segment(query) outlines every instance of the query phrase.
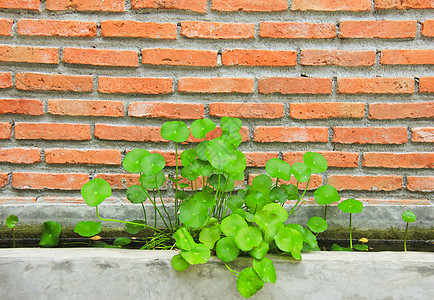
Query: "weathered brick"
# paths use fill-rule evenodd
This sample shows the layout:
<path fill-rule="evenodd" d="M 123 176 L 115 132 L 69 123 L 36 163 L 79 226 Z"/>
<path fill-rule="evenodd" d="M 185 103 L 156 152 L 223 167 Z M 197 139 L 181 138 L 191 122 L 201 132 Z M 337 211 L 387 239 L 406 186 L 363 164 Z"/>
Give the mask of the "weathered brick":
<path fill-rule="evenodd" d="M 0 139 L 9 139 L 11 138 L 12 124 L 9 122 L 0 122 Z"/>
<path fill-rule="evenodd" d="M 41 160 L 41 152 L 39 148 L 0 148 L 0 162 L 14 163 L 19 164 L 30 164 L 42 161 Z"/>
<path fill-rule="evenodd" d="M 4 0 L 0 1 L 0 9 L 14 9 L 33 10 L 39 10 L 40 6 L 40 0 Z"/>
<path fill-rule="evenodd" d="M 372 176 L 366 176 L 344 175 L 330 175 L 327 180 L 327 184 L 334 186 L 338 191 L 347 190 L 355 190 L 378 191 L 389 191 L 398 190 L 402 189 L 402 184 L 403 180 L 401 176 L 388 175 Z"/>
<path fill-rule="evenodd" d="M 96 11 L 117 12 L 121 12 L 125 10 L 124 4 L 125 0 L 46 0 L 46 10 L 57 11 L 69 10 L 74 11 Z"/>
<path fill-rule="evenodd" d="M 255 25 L 252 23 L 218 23 L 214 22 L 194 21 L 183 21 L 181 24 L 181 35 L 191 38 L 218 39 L 250 39 L 254 38 Z"/>
<path fill-rule="evenodd" d="M 282 118 L 284 114 L 284 105 L 281 103 L 235 103 L 219 102 L 209 103 L 209 115 L 212 116 L 222 117 L 247 118 L 254 118 L 269 119 Z"/>
<path fill-rule="evenodd" d="M 222 135 L 222 131 L 221 127 L 217 126 L 214 130 L 210 132 L 206 135 L 206 139 L 209 140 L 213 139 Z M 249 136 L 249 132 L 248 127 L 242 126 L 239 132 L 241 136 L 241 141 L 244 142 L 249 141 L 250 137 Z M 187 141 L 187 143 L 197 143 L 205 140 L 205 138 L 200 139 L 196 138 L 191 135 Z"/>
<path fill-rule="evenodd" d="M 339 34 L 339 38 L 373 38 L 390 39 L 394 39 L 415 38 L 417 31 L 417 21 L 402 21 L 382 20 L 377 21 L 344 21 L 340 22 Z"/>
<path fill-rule="evenodd" d="M 431 20 L 427 20 L 422 23 L 422 27 L 421 32 L 422 36 L 430 37 L 434 37 L 434 19 L 429 19 Z"/>
<path fill-rule="evenodd" d="M 261 22 L 260 27 L 259 36 L 263 38 L 278 38 L 301 39 L 319 39 L 336 38 L 336 33 L 335 24 L 331 23 L 307 23 L 285 22 Z"/>
<path fill-rule="evenodd" d="M 98 92 L 103 93 L 128 93 L 151 94 L 165 94 L 173 92 L 172 83 L 172 78 L 163 78 L 123 77 L 106 77 L 100 76 L 98 79 Z"/>
<path fill-rule="evenodd" d="M 371 11 L 371 0 L 348 0 L 344 1 L 328 0 L 293 0 L 291 10 L 296 11 Z"/>
<path fill-rule="evenodd" d="M 51 74 L 29 73 L 16 73 L 16 89 L 22 90 L 26 90 L 33 91 L 31 90 L 52 91 L 60 91 L 83 92 L 89 92 L 93 91 L 93 81 L 92 76 L 83 76 L 69 75 Z"/>
<path fill-rule="evenodd" d="M 244 49 L 233 49 L 231 50 L 225 49 L 222 54 L 222 61 L 223 65 L 236 66 L 297 66 L 297 52 L 289 50 L 266 50 Z"/>
<path fill-rule="evenodd" d="M 434 153 L 387 153 L 373 152 L 363 153 L 363 167 L 388 168 L 420 168 L 418 169 L 427 168 L 434 168 Z"/>
<path fill-rule="evenodd" d="M 91 140 L 90 125 L 86 124 L 53 123 L 26 123 L 16 122 L 15 125 L 15 138 L 19 140 L 23 139 L 27 139 L 58 140 Z"/>
<path fill-rule="evenodd" d="M 335 127 L 334 132 L 333 143 L 352 144 L 403 144 L 407 142 L 408 138 L 407 133 L 407 129 L 404 127 Z"/>
<path fill-rule="evenodd" d="M 36 203 L 36 197 L 3 197 L 1 198 L 0 199 L 0 205 L 17 204 L 32 204 Z"/>
<path fill-rule="evenodd" d="M 15 189 L 41 190 L 45 189 L 56 190 L 80 190 L 84 184 L 88 182 L 89 178 L 88 174 L 72 173 L 55 174 L 53 173 L 30 173 L 14 172 L 12 175 L 12 187 Z"/>
<path fill-rule="evenodd" d="M 418 176 L 420 177 L 412 176 L 408 176 L 407 179 L 407 190 L 419 192 L 433 192 L 434 190 L 434 177 L 424 177 Z"/>
<path fill-rule="evenodd" d="M 37 115 L 44 115 L 43 106 L 43 100 L 25 99 L 0 99 L 0 114 L 5 114 L 9 113 L 14 114 Z"/>
<path fill-rule="evenodd" d="M 0 189 L 4 187 L 4 185 L 5 187 L 8 181 L 8 173 L 0 173 Z"/>
<path fill-rule="evenodd" d="M 375 6 L 375 10 L 392 9 L 430 9 L 434 8 L 434 4 L 433 1 L 429 0 L 374 0 Z"/>
<path fill-rule="evenodd" d="M 101 178 L 107 181 L 110 185 L 112 189 L 119 190 L 125 190 L 129 187 L 133 185 L 139 185 L 139 181 L 140 175 L 138 174 L 98 174 L 94 177 L 97 178 Z"/>
<path fill-rule="evenodd" d="M 124 117 L 124 109 L 122 101 L 115 101 L 93 100 L 76 100 L 54 99 L 50 99 L 48 102 L 48 113 L 55 115 L 85 116 L 95 116 L 118 117 Z"/>
<path fill-rule="evenodd" d="M 114 140 L 137 141 L 142 141 L 161 142 L 166 141 L 160 136 L 160 127 L 140 126 L 123 126 L 100 124 L 98 122 L 95 126 L 95 130 L 94 134 L 96 138 L 106 140 Z"/>
<path fill-rule="evenodd" d="M 254 142 L 283 142 L 287 143 L 298 142 L 321 142 L 323 143 L 328 142 L 328 127 L 279 127 L 263 126 L 255 127 L 254 134 Z"/>
<path fill-rule="evenodd" d="M 112 149 L 83 150 L 75 149 L 45 149 L 45 159 L 47 164 L 92 164 L 115 165 L 121 165 L 121 151 Z"/>
<path fill-rule="evenodd" d="M 323 179 L 321 175 L 313 174 L 310 179 L 309 185 L 307 190 L 312 190 L 316 189 L 322 185 L 323 181 Z M 297 185 L 297 180 L 292 176 L 290 180 L 288 181 L 284 181 L 286 180 L 279 179 L 279 184 L 292 184 Z M 250 174 L 248 178 L 248 184 L 252 184 L 254 178 L 260 175 L 261 174 Z M 306 189 L 307 183 L 299 183 L 298 188 L 300 189 L 298 190 L 302 190 Z M 277 179 L 273 178 L 272 179 L 275 184 L 276 180 Z"/>
<path fill-rule="evenodd" d="M 371 66 L 375 65 L 376 55 L 376 51 L 358 51 L 336 50 L 326 50 L 308 49 L 306 50 L 301 51 L 300 65 L 332 65 L 352 67 Z"/>
<path fill-rule="evenodd" d="M 387 49 L 381 51 L 381 56 L 380 63 L 384 65 L 404 65 L 409 64 L 413 65 L 426 64 L 434 64 L 434 50 L 429 49 L 425 50 L 420 49 L 418 50 L 391 50 Z"/>
<path fill-rule="evenodd" d="M 239 0 L 235 1 L 231 0 L 213 0 L 211 9 L 215 11 L 239 11 L 256 12 L 279 11 L 284 11 L 288 9 L 288 5 L 286 0 L 257 0 L 253 1 L 249 0 Z"/>
<path fill-rule="evenodd" d="M 434 118 L 434 102 L 414 102 L 410 103 L 377 103 L 369 104 L 369 119 L 402 119 L 409 118 L 413 119 L 420 118 Z"/>
<path fill-rule="evenodd" d="M 182 77 L 178 81 L 178 92 L 197 93 L 253 93 L 254 89 L 254 78 L 232 78 L 224 77 L 204 78 Z"/>
<path fill-rule="evenodd" d="M 12 31 L 13 21 L 12 19 L 0 19 L 0 36 L 10 36 L 12 35 Z"/>
<path fill-rule="evenodd" d="M 20 46 L 16 46 L 0 45 L 0 61 L 5 62 L 21 62 L 30 63 L 53 64 L 58 64 L 58 48 L 34 47 Z"/>
<path fill-rule="evenodd" d="M 331 103 L 289 103 L 289 117 L 297 119 L 317 119 L 340 118 L 363 118 L 364 116 L 365 104 L 358 102 L 335 102 Z"/>
<path fill-rule="evenodd" d="M 347 168 L 357 168 L 359 160 L 359 153 L 355 152 L 335 151 L 312 151 L 318 153 L 324 156 L 327 161 L 328 167 Z M 282 152 L 283 160 L 287 162 L 291 165 L 297 162 L 303 162 L 303 156 L 307 151 L 293 151 L 291 152 Z"/>
<path fill-rule="evenodd" d="M 188 10 L 196 12 L 206 13 L 207 7 L 207 0 L 175 0 L 177 1 L 169 0 L 131 0 L 131 9 L 167 9 Z"/>
<path fill-rule="evenodd" d="M 413 78 L 404 78 L 338 78 L 338 93 L 347 94 L 355 94 L 359 93 L 374 94 L 409 94 L 414 93 L 415 87 L 415 83 Z"/>
<path fill-rule="evenodd" d="M 13 85 L 11 73 L 1 72 L 0 73 L 0 88 L 11 88 Z"/>
<path fill-rule="evenodd" d="M 159 65 L 177 65 L 184 66 L 207 67 L 217 67 L 217 51 L 198 50 L 184 49 L 176 49 L 156 48 L 151 49 L 142 49 L 142 64 Z"/>
<path fill-rule="evenodd" d="M 134 102 L 129 104 L 129 116 L 136 117 L 158 118 L 175 119 L 200 119 L 204 117 L 205 108 L 204 104 L 194 103 L 179 103 L 157 102 Z"/>
<path fill-rule="evenodd" d="M 433 143 L 434 141 L 434 127 L 414 127 L 411 129 L 412 135 L 411 141 L 414 142 L 424 142 Z"/>
<path fill-rule="evenodd" d="M 278 77 L 263 77 L 259 78 L 258 85 L 258 92 L 261 94 L 269 94 L 273 93 L 290 94 L 332 94 L 332 80 L 329 78 L 300 78 Z"/>
<path fill-rule="evenodd" d="M 243 152 L 246 158 L 247 166 L 250 167 L 265 167 L 266 163 L 272 158 L 278 158 L 278 152 Z"/>
<path fill-rule="evenodd" d="M 177 25 L 174 23 L 164 23 L 144 22 L 132 21 L 112 20 L 107 21 L 101 21 L 101 37 L 129 37 L 136 38 L 159 39 L 176 39 Z"/>
<path fill-rule="evenodd" d="M 419 92 L 424 93 L 434 93 L 434 77 L 421 77 L 419 81 Z"/>
<path fill-rule="evenodd" d="M 62 61 L 66 63 L 73 64 L 80 64 L 102 66 L 113 66 L 134 67 L 138 67 L 138 53 L 134 51 L 120 50 L 98 49 L 69 48 L 64 48 Z"/>
<path fill-rule="evenodd" d="M 97 26 L 96 22 L 67 21 L 65 20 L 45 20 L 19 19 L 17 25 L 18 35 L 35 36 L 42 36 L 65 37 L 95 37 L 97 33 Z"/>

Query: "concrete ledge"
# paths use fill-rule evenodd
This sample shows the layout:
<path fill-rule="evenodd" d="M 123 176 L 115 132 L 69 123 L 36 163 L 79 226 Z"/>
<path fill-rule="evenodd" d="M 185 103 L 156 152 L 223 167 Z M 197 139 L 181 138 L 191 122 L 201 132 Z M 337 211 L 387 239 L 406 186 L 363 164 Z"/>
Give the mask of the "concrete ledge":
<path fill-rule="evenodd" d="M 177 272 L 171 268 L 171 257 L 178 252 L 172 251 L 144 251 L 116 249 L 27 249 L 0 249 L 0 292 L 3 299 L 142 299 L 242 299 L 236 289 L 236 280 L 214 256 L 207 264 L 190 267 L 186 272 Z M 304 254 L 301 263 L 288 258 L 273 257 L 278 278 L 277 284 L 267 284 L 252 299 L 431 299 L 434 292 L 434 254 L 421 252 L 394 252 L 360 253 L 313 252 Z M 242 258 L 231 264 L 233 268 L 238 270 L 251 264 L 251 258 Z"/>

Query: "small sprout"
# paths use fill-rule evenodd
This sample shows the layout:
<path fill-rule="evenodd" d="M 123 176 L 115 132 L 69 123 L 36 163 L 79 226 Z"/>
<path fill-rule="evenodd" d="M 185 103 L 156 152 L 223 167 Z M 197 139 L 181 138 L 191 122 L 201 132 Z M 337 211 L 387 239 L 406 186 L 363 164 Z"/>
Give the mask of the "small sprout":
<path fill-rule="evenodd" d="M 405 253 L 407 251 L 407 247 L 406 243 L 407 239 L 408 227 L 409 223 L 414 223 L 416 220 L 416 215 L 411 211 L 407 211 L 402 214 L 402 219 L 405 223 L 406 221 L 406 226 L 404 240 L 404 249 Z"/>
<path fill-rule="evenodd" d="M 363 206 L 362 202 L 359 201 L 354 199 L 347 199 L 338 204 L 338 207 L 342 212 L 351 214 L 350 215 L 349 223 L 350 243 L 350 248 L 353 249 L 352 240 L 352 214 L 355 213 L 359 213 L 363 211 Z"/>
<path fill-rule="evenodd" d="M 6 226 L 12 229 L 13 249 L 14 248 L 16 247 L 15 236 L 15 227 L 16 225 L 19 221 L 18 217 L 14 215 L 11 215 L 7 217 L 5 222 Z"/>
<path fill-rule="evenodd" d="M 58 223 L 54 221 L 48 221 L 43 224 L 43 230 L 41 236 L 40 242 L 40 246 L 47 247 L 53 247 L 58 245 L 59 241 L 59 237 L 61 230 L 61 225 Z"/>

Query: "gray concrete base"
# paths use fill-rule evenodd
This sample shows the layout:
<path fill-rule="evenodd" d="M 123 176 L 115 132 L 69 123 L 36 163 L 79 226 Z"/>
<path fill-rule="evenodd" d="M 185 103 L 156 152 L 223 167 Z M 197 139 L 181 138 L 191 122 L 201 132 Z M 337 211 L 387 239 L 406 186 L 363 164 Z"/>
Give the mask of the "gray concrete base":
<path fill-rule="evenodd" d="M 0 249 L 0 298 L 5 300 L 12 299 L 144 299 L 242 299 L 236 289 L 236 279 L 215 256 L 207 264 L 190 267 L 186 272 L 178 272 L 172 269 L 170 261 L 176 251 L 145 251 L 114 249 Z M 276 284 L 268 284 L 251 299 L 380 299 L 431 299 L 434 294 L 434 254 L 418 252 L 339 253 L 333 252 L 314 252 L 304 254 L 301 262 L 287 258 L 273 257 L 278 278 Z M 244 267 L 251 265 L 251 258 L 242 258 L 232 264 L 233 269 L 240 270 Z"/>

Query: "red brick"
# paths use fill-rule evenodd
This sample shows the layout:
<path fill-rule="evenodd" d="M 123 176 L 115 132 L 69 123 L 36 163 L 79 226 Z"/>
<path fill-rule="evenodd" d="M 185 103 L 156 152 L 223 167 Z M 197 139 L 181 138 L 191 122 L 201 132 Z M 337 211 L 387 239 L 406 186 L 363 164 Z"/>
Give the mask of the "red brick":
<path fill-rule="evenodd" d="M 97 26 L 96 22 L 67 21 L 63 20 L 42 20 L 20 19 L 17 24 L 18 33 L 19 35 L 34 36 L 44 36 L 67 37 L 95 37 L 97 33 Z"/>
<path fill-rule="evenodd" d="M 296 11 L 371 11 L 371 0 L 348 0 L 344 1 L 328 0 L 293 0 L 291 10 Z"/>
<path fill-rule="evenodd" d="M 365 104 L 358 102 L 341 102 L 339 103 L 335 102 L 333 103 L 290 103 L 289 110 L 289 117 L 297 119 L 318 119 L 341 118 L 363 118 L 364 116 Z"/>
<path fill-rule="evenodd" d="M 434 19 L 430 19 L 432 20 L 427 20 L 422 23 L 422 27 L 421 32 L 422 36 L 430 37 L 434 37 Z"/>
<path fill-rule="evenodd" d="M 85 150 L 71 149 L 45 149 L 45 155 L 46 163 L 51 164 L 92 164 L 115 165 L 121 165 L 121 151 L 112 149 Z"/>
<path fill-rule="evenodd" d="M 381 50 L 381 56 L 380 63 L 384 65 L 404 65 L 411 64 L 409 65 L 430 64 L 434 64 L 434 50 L 428 49 L 430 50 Z"/>
<path fill-rule="evenodd" d="M 35 47 L 19 46 L 12 46 L 2 45 L 0 48 L 0 61 L 5 62 L 21 62 L 30 63 L 53 64 L 58 64 L 58 49 L 56 48 Z"/>
<path fill-rule="evenodd" d="M 434 153 L 385 153 L 372 152 L 368 153 L 363 153 L 363 166 L 366 167 L 389 168 L 420 168 L 418 169 L 427 168 L 434 168 Z"/>
<path fill-rule="evenodd" d="M 433 192 L 434 190 L 434 177 L 422 177 L 408 176 L 407 179 L 407 190 L 419 192 Z"/>
<path fill-rule="evenodd" d="M 417 21 L 400 21 L 382 20 L 377 21 L 344 21 L 340 22 L 339 38 L 373 38 L 390 39 L 394 39 L 415 38 L 417 31 Z"/>
<path fill-rule="evenodd" d="M 222 133 L 222 131 L 221 127 L 217 127 L 212 131 L 210 132 L 206 135 L 206 139 L 209 140 L 213 139 L 217 137 L 220 137 Z M 245 142 L 250 140 L 248 127 L 242 126 L 240 131 L 239 132 L 241 136 L 242 140 L 240 141 Z M 197 143 L 205 140 L 205 138 L 201 139 L 196 138 L 191 135 L 187 141 L 187 143 Z"/>
<path fill-rule="evenodd" d="M 376 56 L 376 51 L 357 51 L 335 50 L 324 50 L 309 49 L 301 51 L 300 65 L 332 65 L 352 67 L 368 66 L 372 66 L 375 64 Z"/>
<path fill-rule="evenodd" d="M 178 103 L 156 102 L 134 102 L 129 105 L 129 116 L 136 117 L 158 118 L 175 119 L 200 119 L 204 117 L 205 108 L 204 104 L 194 103 Z"/>
<path fill-rule="evenodd" d="M 172 78 L 161 78 L 121 77 L 104 77 L 100 76 L 98 79 L 98 92 L 103 93 L 128 93 L 151 94 L 165 94 L 173 92 L 172 83 Z"/>
<path fill-rule="evenodd" d="M 39 10 L 40 6 L 40 0 L 3 0 L 1 1 L 0 2 L 0 8 L 3 9 L 14 9 L 33 10 Z"/>
<path fill-rule="evenodd" d="M 213 0 L 211 9 L 215 11 L 239 11 L 256 12 L 279 11 L 284 11 L 288 9 L 288 5 L 286 0 L 257 0 L 253 1 L 249 0 L 239 0 L 235 1 L 231 0 Z"/>
<path fill-rule="evenodd" d="M 327 161 L 328 167 L 347 168 L 357 168 L 359 161 L 359 153 L 355 152 L 335 151 L 314 151 L 324 156 Z M 297 162 L 303 162 L 303 156 L 307 151 L 293 151 L 291 152 L 282 152 L 283 160 L 287 162 L 291 165 Z"/>
<path fill-rule="evenodd" d="M 323 179 L 321 175 L 312 174 L 311 178 L 309 183 L 308 190 L 312 190 L 316 189 L 321 186 L 322 186 L 323 182 Z M 292 184 L 297 185 L 297 181 L 293 175 L 289 181 L 284 181 L 286 180 L 279 179 L 279 184 Z M 254 178 L 260 175 L 261 174 L 250 174 L 248 178 L 248 184 L 252 184 Z M 304 190 L 306 187 L 307 183 L 299 183 L 299 190 Z M 276 180 L 277 179 L 273 178 L 272 179 L 275 184 Z"/>
<path fill-rule="evenodd" d="M 22 139 L 27 139 L 58 140 L 91 140 L 90 125 L 86 124 L 79 124 L 57 123 L 23 123 L 19 122 L 15 124 L 15 138 L 19 140 Z"/>
<path fill-rule="evenodd" d="M 50 99 L 48 102 L 48 113 L 55 115 L 85 116 L 95 116 L 118 117 L 124 117 L 123 101 L 115 101 L 111 100 L 107 101 L 101 100 L 76 100 L 54 99 Z"/>
<path fill-rule="evenodd" d="M 29 73 L 16 73 L 16 89 L 21 90 L 26 90 L 31 91 L 35 90 L 48 91 L 60 91 L 83 92 L 89 92 L 93 91 L 93 81 L 92 76 L 83 76 L 69 75 L 51 74 Z"/>
<path fill-rule="evenodd" d="M 332 80 L 329 78 L 299 78 L 277 77 L 263 77 L 259 78 L 258 85 L 258 92 L 261 94 L 269 94 L 273 93 L 290 94 L 332 94 Z"/>
<path fill-rule="evenodd" d="M 352 144 L 402 144 L 406 143 L 408 139 L 407 130 L 405 127 L 335 127 L 334 132 L 333 143 Z"/>
<path fill-rule="evenodd" d="M 231 50 L 225 49 L 222 54 L 222 61 L 223 65 L 236 66 L 296 66 L 297 62 L 297 52 L 288 50 L 266 50 L 244 49 L 233 49 Z"/>
<path fill-rule="evenodd" d="M 11 137 L 12 124 L 8 122 L 0 122 L 0 139 L 10 139 Z"/>
<path fill-rule="evenodd" d="M 413 78 L 338 78 L 338 93 L 345 94 L 355 94 L 359 93 L 374 94 L 409 94 L 414 93 L 415 87 L 415 83 Z"/>
<path fill-rule="evenodd" d="M 192 185 L 195 190 L 202 190 L 203 186 L 203 177 L 198 177 L 196 181 L 193 182 L 185 178 L 183 178 L 178 182 L 181 183 L 185 183 L 189 185 L 188 187 L 183 189 L 183 190 L 188 191 L 192 191 Z M 241 181 L 235 180 L 234 185 L 234 189 L 237 190 L 241 189 L 245 187 L 244 181 Z M 172 187 L 174 189 L 175 189 L 175 185 L 173 182 Z"/>
<path fill-rule="evenodd" d="M 391 176 L 387 175 L 381 176 L 365 176 L 343 175 L 330 175 L 327 180 L 327 184 L 334 186 L 338 191 L 347 190 L 355 190 L 378 191 L 389 191 L 398 190 L 402 189 L 402 181 L 403 181 L 401 176 Z"/>
<path fill-rule="evenodd" d="M 219 39 L 253 39 L 254 37 L 255 25 L 252 23 L 218 23 L 214 22 L 192 21 L 183 21 L 181 24 L 181 35 L 191 38 Z"/>
<path fill-rule="evenodd" d="M 374 0 L 375 6 L 375 10 L 390 9 L 430 9 L 434 8 L 434 4 L 432 0 Z"/>
<path fill-rule="evenodd" d="M 209 103 L 209 115 L 212 116 L 223 117 L 248 118 L 274 119 L 278 118 L 282 118 L 284 114 L 284 105 L 280 103 L 235 103 L 219 102 Z"/>
<path fill-rule="evenodd" d="M 137 141 L 143 141 L 162 142 L 166 141 L 161 137 L 160 132 L 160 127 L 140 126 L 121 126 L 100 124 L 96 123 L 95 126 L 95 132 L 94 134 L 96 138 L 106 140 L 114 140 Z"/>
<path fill-rule="evenodd" d="M 0 149 L 0 162 L 4 162 L 22 164 L 30 164 L 42 161 L 40 155 L 41 157 L 40 149 L 38 148 L 9 148 L 7 149 L 4 148 Z"/>
<path fill-rule="evenodd" d="M 0 36 L 10 36 L 12 35 L 12 31 L 13 21 L 12 19 L 0 19 Z"/>
<path fill-rule="evenodd" d="M 11 88 L 13 85 L 11 73 L 1 72 L 0 73 L 0 88 Z"/>
<path fill-rule="evenodd" d="M 254 89 L 254 78 L 232 78 L 224 77 L 204 78 L 182 77 L 178 81 L 178 92 L 197 93 L 253 93 Z"/>
<path fill-rule="evenodd" d="M 86 184 L 89 180 L 88 174 L 72 173 L 55 174 L 51 173 L 28 173 L 14 172 L 12 175 L 12 187 L 15 189 L 21 189 L 40 190 L 44 189 L 59 190 L 80 190 L 84 184 Z"/>
<path fill-rule="evenodd" d="M 272 158 L 278 158 L 278 152 L 243 152 L 246 158 L 247 166 L 250 167 L 265 167 L 266 163 Z"/>
<path fill-rule="evenodd" d="M 5 114 L 9 113 L 14 114 L 37 115 L 44 115 L 43 106 L 43 100 L 25 99 L 0 99 L 0 114 Z"/>
<path fill-rule="evenodd" d="M 259 126 L 255 127 L 254 134 L 254 142 L 283 142 L 287 143 L 300 142 L 321 142 L 325 143 L 328 142 L 328 127 L 279 127 Z"/>
<path fill-rule="evenodd" d="M 57 11 L 69 10 L 74 11 L 98 11 L 117 12 L 121 12 L 125 10 L 124 4 L 125 0 L 46 0 L 46 10 Z"/>
<path fill-rule="evenodd" d="M 434 102 L 414 102 L 410 103 L 379 103 L 369 104 L 369 119 L 402 119 L 409 118 L 413 119 L 420 118 L 434 118 Z"/>
<path fill-rule="evenodd" d="M 176 39 L 177 27 L 176 23 L 165 23 L 143 22 L 132 21 L 112 20 L 107 21 L 101 21 L 101 37 L 129 37 L 136 38 L 159 39 Z"/>
<path fill-rule="evenodd" d="M 68 48 L 64 48 L 62 61 L 66 63 L 73 64 L 80 64 L 102 66 L 113 66 L 134 67 L 138 67 L 138 53 L 134 51 L 119 50 L 99 49 Z"/>
<path fill-rule="evenodd" d="M 433 143 L 434 141 L 434 127 L 414 127 L 411 129 L 412 135 L 411 141 L 414 142 L 428 142 Z"/>
<path fill-rule="evenodd" d="M 110 185 L 112 189 L 116 189 L 125 190 L 129 187 L 133 185 L 139 185 L 139 181 L 140 175 L 136 174 L 98 174 L 94 177 L 97 178 L 101 178 L 107 181 Z"/>
<path fill-rule="evenodd" d="M 0 173 L 0 189 L 4 187 L 4 185 L 5 187 L 8 181 L 8 173 Z"/>
<path fill-rule="evenodd" d="M 131 9 L 167 9 L 188 10 L 196 12 L 206 13 L 207 9 L 207 0 L 174 0 L 176 1 L 170 0 L 131 0 Z"/>
<path fill-rule="evenodd" d="M 421 77 L 419 81 L 419 92 L 424 93 L 434 93 L 434 77 Z"/>
<path fill-rule="evenodd" d="M 156 153 L 161 154 L 164 158 L 166 162 L 166 166 L 176 166 L 175 155 L 175 151 L 168 151 L 154 150 L 150 150 L 151 153 Z M 182 166 L 181 157 L 181 153 L 183 152 L 178 150 L 178 166 Z M 128 150 L 127 152 L 129 152 Z"/>
<path fill-rule="evenodd" d="M 0 198 L 0 205 L 17 204 L 32 204 L 36 203 L 36 197 L 7 197 L 5 198 Z"/>
<path fill-rule="evenodd" d="M 335 24 L 331 23 L 306 23 L 284 22 L 261 22 L 260 27 L 259 36 L 263 38 L 278 38 L 301 39 L 319 39 L 336 38 L 336 33 Z"/>
<path fill-rule="evenodd" d="M 184 49 L 170 49 L 155 48 L 151 49 L 142 49 L 142 64 L 159 65 L 177 65 L 184 66 L 207 67 L 217 67 L 217 51 L 196 50 Z"/>

